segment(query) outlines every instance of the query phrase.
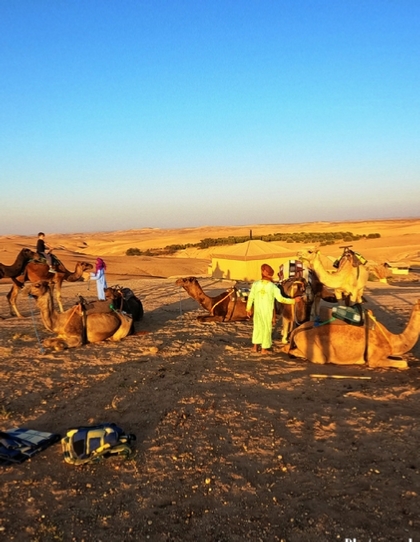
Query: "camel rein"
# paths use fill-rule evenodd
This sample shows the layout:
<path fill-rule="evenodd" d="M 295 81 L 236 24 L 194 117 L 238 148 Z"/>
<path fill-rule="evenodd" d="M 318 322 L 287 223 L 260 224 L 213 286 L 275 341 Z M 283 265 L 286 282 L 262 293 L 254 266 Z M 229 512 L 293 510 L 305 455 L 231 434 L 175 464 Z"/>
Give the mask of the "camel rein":
<path fill-rule="evenodd" d="M 70 321 L 77 310 L 81 313 L 82 319 L 82 334 L 83 344 L 87 344 L 88 340 L 87 339 L 87 319 L 86 310 L 84 306 L 82 301 L 81 301 L 75 305 L 72 310 L 63 327 L 63 331 L 65 330 Z"/>
<path fill-rule="evenodd" d="M 63 331 L 65 329 L 67 325 L 70 321 L 76 311 L 80 306 L 80 304 L 76 304 L 73 308 L 63 327 Z"/>
<path fill-rule="evenodd" d="M 369 328 L 369 324 L 368 320 L 369 318 L 375 323 L 377 328 L 381 333 L 385 339 L 388 344 L 390 344 L 390 342 L 387 336 L 379 323 L 376 318 L 370 310 L 365 310 L 366 321 L 365 324 L 365 335 L 366 337 L 365 342 L 366 346 L 365 347 L 364 358 L 367 363 L 368 361 L 368 344 Z M 391 354 L 392 356 L 392 351 Z"/>
<path fill-rule="evenodd" d="M 235 288 L 231 288 L 222 299 L 215 303 L 211 309 L 210 313 L 213 317 L 214 315 L 214 311 L 215 307 L 221 303 L 229 297 L 230 297 L 235 290 Z"/>
<path fill-rule="evenodd" d="M 42 345 L 38 331 L 36 325 L 34 313 L 32 306 L 31 307 L 31 315 L 38 343 L 40 347 L 41 354 L 42 354 L 46 351 L 45 350 Z M 34 295 L 33 297 L 30 293 L 29 296 L 30 297 L 35 300 Z"/>

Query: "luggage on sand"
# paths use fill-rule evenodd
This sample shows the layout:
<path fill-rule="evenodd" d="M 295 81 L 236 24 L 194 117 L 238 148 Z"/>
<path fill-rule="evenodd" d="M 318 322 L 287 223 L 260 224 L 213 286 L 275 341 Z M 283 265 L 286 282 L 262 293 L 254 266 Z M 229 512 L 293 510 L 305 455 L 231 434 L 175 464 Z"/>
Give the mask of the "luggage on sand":
<path fill-rule="evenodd" d="M 58 434 L 33 430 L 24 428 L 16 428 L 6 431 L 0 431 L 0 465 L 4 466 L 21 463 L 30 458 L 37 453 L 45 449 L 56 442 L 62 437 Z"/>
<path fill-rule="evenodd" d="M 136 439 L 135 435 L 131 434 L 125 434 L 123 430 L 114 423 L 105 423 L 92 426 L 82 426 L 68 430 L 66 435 L 61 441 L 65 461 L 70 464 L 76 465 L 80 465 L 88 463 L 94 463 L 112 455 L 121 455 L 129 458 L 133 453 L 130 443 Z"/>

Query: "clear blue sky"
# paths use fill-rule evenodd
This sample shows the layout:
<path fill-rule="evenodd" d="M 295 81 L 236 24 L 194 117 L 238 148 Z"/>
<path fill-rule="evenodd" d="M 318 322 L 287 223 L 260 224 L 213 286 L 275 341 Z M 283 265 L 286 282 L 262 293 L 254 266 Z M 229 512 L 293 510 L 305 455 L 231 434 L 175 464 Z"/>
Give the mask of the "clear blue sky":
<path fill-rule="evenodd" d="M 348 220 L 420 216 L 420 0 L 0 0 L 0 235 L 97 231 L 151 227 L 158 228 Z"/>

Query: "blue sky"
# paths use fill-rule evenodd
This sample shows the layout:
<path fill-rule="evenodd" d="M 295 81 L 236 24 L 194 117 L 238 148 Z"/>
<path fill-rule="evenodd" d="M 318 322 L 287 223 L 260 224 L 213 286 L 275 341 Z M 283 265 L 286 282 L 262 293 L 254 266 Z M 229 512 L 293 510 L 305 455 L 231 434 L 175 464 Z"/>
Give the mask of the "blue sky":
<path fill-rule="evenodd" d="M 141 228 L 178 228 L 208 225 L 234 225 L 418 217 L 420 197 L 420 2 L 416 0 L 47 0 L 1 1 L 0 8 L 0 177 L 1 195 L 0 234 L 64 233 Z"/>

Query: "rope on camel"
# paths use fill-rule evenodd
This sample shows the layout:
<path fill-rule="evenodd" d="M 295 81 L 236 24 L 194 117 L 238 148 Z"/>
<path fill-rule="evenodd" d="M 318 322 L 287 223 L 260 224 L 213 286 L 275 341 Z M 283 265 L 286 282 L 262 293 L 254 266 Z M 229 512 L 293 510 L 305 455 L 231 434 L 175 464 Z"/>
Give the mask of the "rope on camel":
<path fill-rule="evenodd" d="M 36 336 L 40 349 L 41 354 L 45 354 L 45 350 L 42 345 L 38 331 L 36 326 L 35 317 L 33 309 L 33 305 L 34 304 L 30 305 L 31 315 L 35 331 Z M 29 297 L 30 297 L 35 301 L 34 297 L 30 294 L 29 293 Z"/>

